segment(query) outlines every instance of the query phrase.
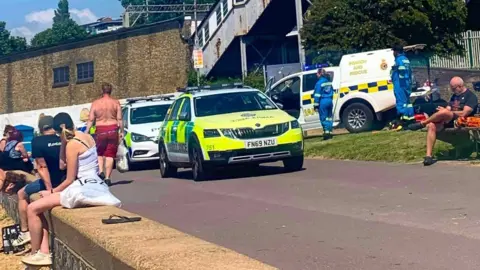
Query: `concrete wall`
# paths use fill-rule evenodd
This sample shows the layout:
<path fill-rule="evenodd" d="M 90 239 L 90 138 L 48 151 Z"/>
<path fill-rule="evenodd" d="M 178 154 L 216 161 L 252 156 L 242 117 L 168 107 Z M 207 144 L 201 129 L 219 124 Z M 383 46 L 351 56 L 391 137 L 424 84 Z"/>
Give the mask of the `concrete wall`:
<path fill-rule="evenodd" d="M 275 268 L 220 246 L 199 239 L 145 218 L 138 222 L 108 225 L 102 224 L 101 220 L 107 218 L 113 214 L 130 217 L 139 216 L 114 207 L 102 207 L 67 209 L 57 207 L 45 214 L 51 230 L 51 244 L 53 264 L 53 269 L 70 270 L 129 270 L 133 269 L 144 270 L 156 270 L 160 269 L 183 270 L 189 269 L 202 270 L 271 270 Z M 0 195 L 0 200 L 8 215 L 18 222 L 17 196 Z M 17 265 L 10 269 L 18 269 Z"/>
<path fill-rule="evenodd" d="M 103 82 L 111 82 L 114 86 L 114 96 L 121 98 L 171 92 L 177 87 L 186 85 L 187 79 L 187 71 L 190 64 L 190 55 L 188 46 L 182 38 L 178 22 L 173 21 L 153 25 L 129 29 L 124 29 L 114 32 L 94 36 L 89 39 L 48 48 L 37 49 L 32 51 L 27 51 L 0 59 L 0 113 L 8 113 L 88 103 L 100 96 L 100 87 Z M 86 83 L 77 82 L 77 63 L 94 61 L 94 80 Z M 70 81 L 66 86 L 58 87 L 53 85 L 53 67 L 69 66 L 70 72 Z"/>

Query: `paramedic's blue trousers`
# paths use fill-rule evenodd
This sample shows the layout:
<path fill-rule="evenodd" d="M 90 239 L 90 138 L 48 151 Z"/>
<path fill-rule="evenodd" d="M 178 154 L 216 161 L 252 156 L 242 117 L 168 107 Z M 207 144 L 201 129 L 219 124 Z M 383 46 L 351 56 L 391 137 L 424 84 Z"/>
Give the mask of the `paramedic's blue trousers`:
<path fill-rule="evenodd" d="M 401 120 L 406 120 L 406 121 L 415 119 L 414 118 L 414 110 L 412 105 L 410 102 L 410 100 L 408 92 L 402 88 L 398 87 L 394 87 L 394 93 L 396 100 L 396 107 L 397 113 L 400 117 Z"/>
<path fill-rule="evenodd" d="M 325 133 L 331 133 L 333 129 L 333 99 L 331 98 L 322 98 L 320 99 L 319 108 L 319 113 L 321 124 Z"/>

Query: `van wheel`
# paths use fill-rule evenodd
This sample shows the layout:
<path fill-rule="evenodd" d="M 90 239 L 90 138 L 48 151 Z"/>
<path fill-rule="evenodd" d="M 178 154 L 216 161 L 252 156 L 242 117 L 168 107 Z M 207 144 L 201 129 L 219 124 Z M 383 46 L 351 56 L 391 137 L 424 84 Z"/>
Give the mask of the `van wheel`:
<path fill-rule="evenodd" d="M 367 105 L 360 103 L 353 103 L 348 106 L 344 111 L 342 115 L 342 121 L 346 129 L 351 133 L 357 133 L 372 130 L 374 122 L 374 116 L 372 111 Z"/>

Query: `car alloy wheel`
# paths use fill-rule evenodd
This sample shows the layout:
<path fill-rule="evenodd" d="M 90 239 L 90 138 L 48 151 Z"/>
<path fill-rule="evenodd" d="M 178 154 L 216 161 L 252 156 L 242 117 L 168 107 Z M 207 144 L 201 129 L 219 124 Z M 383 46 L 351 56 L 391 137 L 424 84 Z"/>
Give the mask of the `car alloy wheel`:
<path fill-rule="evenodd" d="M 198 153 L 197 149 L 193 149 L 193 159 L 192 170 L 194 179 L 198 179 L 199 173 L 200 162 Z"/>
<path fill-rule="evenodd" d="M 166 153 L 164 147 L 161 147 L 160 158 L 160 168 L 162 172 L 162 174 L 165 174 L 167 165 L 166 162 Z"/>

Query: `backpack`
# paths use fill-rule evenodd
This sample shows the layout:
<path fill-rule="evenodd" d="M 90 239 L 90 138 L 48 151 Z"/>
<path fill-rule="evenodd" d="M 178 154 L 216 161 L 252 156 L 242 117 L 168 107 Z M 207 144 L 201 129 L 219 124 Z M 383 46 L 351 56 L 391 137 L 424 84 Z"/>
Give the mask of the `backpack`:
<path fill-rule="evenodd" d="M 12 242 L 16 239 L 17 239 L 20 233 L 20 226 L 19 224 L 15 224 L 15 225 L 4 227 L 2 229 L 3 252 L 5 254 L 9 254 L 21 252 L 25 250 L 25 246 L 21 246 L 13 247 Z"/>

